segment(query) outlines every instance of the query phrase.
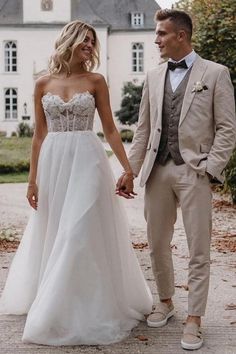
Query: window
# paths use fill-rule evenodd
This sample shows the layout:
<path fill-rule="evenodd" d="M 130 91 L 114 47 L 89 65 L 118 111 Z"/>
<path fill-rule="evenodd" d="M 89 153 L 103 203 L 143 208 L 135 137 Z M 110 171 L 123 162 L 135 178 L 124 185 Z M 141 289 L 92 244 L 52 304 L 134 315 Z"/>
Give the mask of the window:
<path fill-rule="evenodd" d="M 132 13 L 131 16 L 131 23 L 133 27 L 143 27 L 144 23 L 144 14 L 142 13 Z"/>
<path fill-rule="evenodd" d="M 10 41 L 6 43 L 5 44 L 5 72 L 17 72 L 17 46 L 16 42 Z"/>
<path fill-rule="evenodd" d="M 134 43 L 132 46 L 132 71 L 135 72 L 143 72 L 144 70 L 144 47 L 142 43 Z"/>
<path fill-rule="evenodd" d="M 17 119 L 17 89 L 13 88 L 7 88 L 9 89 L 5 89 L 5 119 Z"/>
<path fill-rule="evenodd" d="M 51 0 L 41 0 L 41 10 L 44 11 L 52 11 L 53 9 L 53 1 Z"/>

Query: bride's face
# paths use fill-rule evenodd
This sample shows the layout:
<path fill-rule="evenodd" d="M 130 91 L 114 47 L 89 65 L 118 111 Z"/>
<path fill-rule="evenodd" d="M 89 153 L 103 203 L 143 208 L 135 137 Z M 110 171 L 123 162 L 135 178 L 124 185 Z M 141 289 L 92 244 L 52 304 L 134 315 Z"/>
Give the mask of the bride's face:
<path fill-rule="evenodd" d="M 95 44 L 95 39 L 92 31 L 89 30 L 84 40 L 74 51 L 73 59 L 77 59 L 80 62 L 85 62 L 91 59 L 93 52 Z"/>

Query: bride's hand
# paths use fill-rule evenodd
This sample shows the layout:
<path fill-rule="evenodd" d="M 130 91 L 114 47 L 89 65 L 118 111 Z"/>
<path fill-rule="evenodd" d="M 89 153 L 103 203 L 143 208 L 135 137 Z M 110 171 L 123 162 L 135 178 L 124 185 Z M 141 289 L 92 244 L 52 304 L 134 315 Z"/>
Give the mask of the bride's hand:
<path fill-rule="evenodd" d="M 133 175 L 127 174 L 129 173 L 124 173 L 118 180 L 116 186 L 116 194 L 123 197 L 127 199 L 133 199 L 136 194 L 133 189 L 134 188 L 133 179 Z"/>
<path fill-rule="evenodd" d="M 37 210 L 38 204 L 38 188 L 36 183 L 32 183 L 34 184 L 28 184 L 27 194 L 26 196 L 31 207 Z"/>

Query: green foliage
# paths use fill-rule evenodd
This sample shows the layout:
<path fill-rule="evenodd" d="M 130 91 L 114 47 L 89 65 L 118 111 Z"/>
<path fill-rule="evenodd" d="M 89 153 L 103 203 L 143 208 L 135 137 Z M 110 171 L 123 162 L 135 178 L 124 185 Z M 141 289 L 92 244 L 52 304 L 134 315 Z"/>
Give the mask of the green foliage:
<path fill-rule="evenodd" d="M 7 133 L 6 131 L 0 131 L 0 137 L 4 137 L 8 134 Z"/>
<path fill-rule="evenodd" d="M 29 170 L 29 161 L 31 146 L 31 138 L 23 138 L 14 137 L 10 138 L 0 138 L 0 174 L 17 173 L 27 171 Z"/>
<path fill-rule="evenodd" d="M 226 179 L 226 189 L 229 189 L 231 193 L 233 204 L 236 204 L 236 147 L 227 166 L 225 171 Z"/>
<path fill-rule="evenodd" d="M 176 5 L 177 8 L 187 11 L 191 16 L 193 20 L 194 28 L 193 41 L 194 47 L 199 54 L 206 59 L 221 63 L 229 68 L 234 87 L 236 89 L 236 26 L 235 16 L 236 10 L 236 0 L 179 0 Z"/>
<path fill-rule="evenodd" d="M 119 121 L 123 124 L 131 125 L 137 122 L 138 121 L 139 107 L 141 99 L 142 93 L 143 84 L 139 85 L 135 85 L 135 84 L 131 82 L 126 82 L 122 90 L 122 97 L 121 106 L 120 110 L 115 112 L 115 116 L 117 116 Z"/>
<path fill-rule="evenodd" d="M 28 172 L 22 172 L 20 173 L 16 173 L 0 174 L 0 183 L 26 183 L 28 180 Z"/>
<path fill-rule="evenodd" d="M 121 138 L 123 142 L 132 142 L 133 136 L 134 136 L 134 132 L 130 129 L 122 129 L 120 132 Z"/>
<path fill-rule="evenodd" d="M 22 161 L 16 162 L 15 163 L 11 162 L 0 163 L 0 174 L 17 173 L 27 171 L 29 171 L 29 161 L 23 160 Z"/>
<path fill-rule="evenodd" d="M 33 135 L 33 127 L 30 127 L 30 125 L 28 123 L 22 122 L 20 123 L 19 123 L 17 128 L 18 136 L 21 137 L 32 137 Z"/>

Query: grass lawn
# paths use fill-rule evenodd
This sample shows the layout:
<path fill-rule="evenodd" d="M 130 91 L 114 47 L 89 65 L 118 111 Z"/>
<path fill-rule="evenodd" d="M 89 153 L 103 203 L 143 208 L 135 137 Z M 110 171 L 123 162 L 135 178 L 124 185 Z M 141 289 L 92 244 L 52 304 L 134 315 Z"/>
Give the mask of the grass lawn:
<path fill-rule="evenodd" d="M 16 164 L 22 161 L 29 161 L 30 156 L 31 144 L 32 138 L 23 138 L 13 137 L 9 138 L 1 137 L 0 140 L 0 168 L 1 170 L 1 165 L 12 164 Z M 23 183 L 28 181 L 28 172 L 10 173 L 0 173 L 0 183 Z M 106 151 L 109 158 L 114 152 L 111 151 Z"/>
<path fill-rule="evenodd" d="M 1 174 L 0 175 L 0 183 L 24 183 L 28 181 L 28 172 L 21 172 L 23 173 Z"/>
<path fill-rule="evenodd" d="M 9 162 L 15 163 L 24 160 L 29 160 L 30 155 L 31 143 L 32 138 L 27 138 L 29 137 L 21 138 L 15 137 L 7 138 L 4 137 L 0 138 L 0 164 L 4 163 Z"/>

